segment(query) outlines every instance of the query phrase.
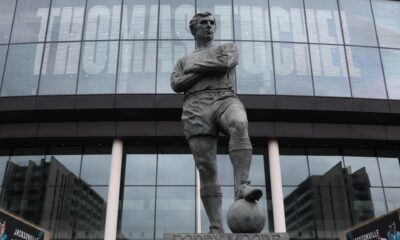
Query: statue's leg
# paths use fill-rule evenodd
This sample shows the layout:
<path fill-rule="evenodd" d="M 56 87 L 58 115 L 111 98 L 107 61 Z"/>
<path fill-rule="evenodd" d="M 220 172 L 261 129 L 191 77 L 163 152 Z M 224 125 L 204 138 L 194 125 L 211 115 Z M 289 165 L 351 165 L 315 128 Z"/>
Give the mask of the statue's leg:
<path fill-rule="evenodd" d="M 248 133 L 248 122 L 246 113 L 242 105 L 236 104 L 230 104 L 228 107 L 220 117 L 220 125 L 226 133 L 230 135 L 229 146 L 229 154 L 234 170 L 235 192 L 235 200 L 242 198 L 246 198 L 246 200 L 258 200 L 262 195 L 262 191 L 259 189 L 250 187 L 249 176 L 252 154 L 252 148 Z"/>
<path fill-rule="evenodd" d="M 199 136 L 193 137 L 188 140 L 191 151 L 194 157 L 197 169 L 199 170 L 201 187 L 200 189 L 202 202 L 210 222 L 210 233 L 224 233 L 222 222 L 221 212 L 222 200 L 222 193 L 220 185 L 218 181 L 217 174 L 216 154 L 217 150 L 217 141 L 216 137 L 203 135 L 205 136 Z"/>

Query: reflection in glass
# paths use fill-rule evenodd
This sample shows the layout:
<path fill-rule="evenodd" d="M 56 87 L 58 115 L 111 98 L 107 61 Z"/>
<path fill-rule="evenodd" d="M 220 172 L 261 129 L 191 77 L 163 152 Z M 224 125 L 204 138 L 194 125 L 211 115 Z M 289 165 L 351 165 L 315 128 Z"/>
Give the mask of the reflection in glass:
<path fill-rule="evenodd" d="M 269 19 L 268 2 L 264 0 L 255 0 L 251 1 L 243 0 L 234 0 L 234 15 L 235 39 L 244 40 L 270 40 L 270 28 Z"/>
<path fill-rule="evenodd" d="M 343 43 L 338 8 L 336 0 L 321 0 L 317 1 L 309 0 L 305 0 L 306 13 L 307 19 L 307 24 L 309 36 L 309 41 L 315 43 L 326 43 L 339 44 Z"/>
<path fill-rule="evenodd" d="M 180 233 L 195 232 L 195 187 L 158 187 L 157 191 L 156 224 L 156 239 L 162 239 L 164 234 L 173 232 L 176 233 Z"/>
<path fill-rule="evenodd" d="M 11 26 L 12 26 L 13 17 L 15 5 L 16 5 L 16 1 L 12 0 L 3 0 L 2 2 L 1 0 L 0 17 L 0 43 L 7 43 L 9 42 Z"/>
<path fill-rule="evenodd" d="M 379 0 L 381 1 L 371 1 L 375 18 L 375 22 L 378 35 L 379 43 L 380 47 L 389 47 L 398 48 L 400 39 L 400 4 L 396 1 L 385 1 Z"/>
<path fill-rule="evenodd" d="M 342 157 L 340 156 L 326 156 L 310 155 L 308 157 L 310 168 L 310 175 L 323 175 L 327 173 L 335 166 L 339 164 L 340 167 L 343 167 L 342 161 Z"/>
<path fill-rule="evenodd" d="M 249 179 L 253 185 L 265 185 L 266 183 L 265 173 L 264 162 L 264 156 L 262 155 L 254 155 L 253 153 L 252 160 L 252 161 L 250 169 Z M 263 191 L 265 195 L 267 194 L 265 193 L 267 192 Z"/>
<path fill-rule="evenodd" d="M 85 30 L 85 40 L 95 40 L 118 39 L 119 37 L 120 22 L 121 12 L 121 0 L 88 0 L 87 2 Z"/>
<path fill-rule="evenodd" d="M 374 48 L 356 47 L 346 47 L 351 83 L 352 89 L 353 97 L 364 98 L 386 98 L 386 92 L 378 49 Z"/>
<path fill-rule="evenodd" d="M 122 215 L 119 225 L 120 227 L 118 235 L 118 239 L 135 239 L 139 240 L 146 239 L 154 239 L 154 227 L 155 205 L 155 187 L 125 187 L 123 191 L 123 201 L 121 205 L 121 209 Z"/>
<path fill-rule="evenodd" d="M 400 76 L 400 50 L 386 49 L 381 49 L 381 55 L 383 64 L 384 72 L 389 99 L 400 99 L 400 80 L 399 82 Z"/>
<path fill-rule="evenodd" d="M 274 53 L 275 73 L 277 92 L 277 94 L 288 95 L 313 95 L 312 80 L 311 75 L 309 54 L 307 45 L 303 44 L 279 43 L 273 43 Z"/>
<path fill-rule="evenodd" d="M 50 17 L 47 35 L 47 41 L 66 41 L 81 40 L 85 8 L 85 0 L 53 0 L 51 6 Z"/>
<path fill-rule="evenodd" d="M 376 216 L 380 216 L 386 213 L 387 213 L 386 201 L 385 200 L 384 193 L 382 188 L 370 188 L 371 196 L 372 198 L 375 215 Z M 398 197 L 397 199 L 399 199 Z"/>
<path fill-rule="evenodd" d="M 271 47 L 271 43 L 257 42 L 236 42 L 239 49 L 240 60 L 240 64 L 236 67 L 237 90 L 238 94 L 274 94 L 275 90 L 273 74 L 272 60 Z"/>
<path fill-rule="evenodd" d="M 218 179 L 221 185 L 234 185 L 234 178 L 233 171 L 233 167 L 228 154 L 219 154 L 218 153 L 217 158 Z"/>
<path fill-rule="evenodd" d="M 157 181 L 158 185 L 195 185 L 195 166 L 194 161 L 192 155 L 188 154 L 159 154 L 158 159 L 158 172 Z"/>
<path fill-rule="evenodd" d="M 160 0 L 160 8 L 159 31 L 160 35 L 159 38 L 164 39 L 194 39 L 190 31 L 189 24 L 190 19 L 192 18 L 195 12 L 195 0 Z"/>
<path fill-rule="evenodd" d="M 386 188 L 384 189 L 385 193 L 388 207 L 388 211 L 390 211 L 400 208 L 400 188 Z"/>
<path fill-rule="evenodd" d="M 207 11 L 213 13 L 216 20 L 217 27 L 214 39 L 219 40 L 223 39 L 225 40 L 229 40 L 233 39 L 233 35 L 232 30 L 233 30 L 232 15 L 232 4 L 231 0 L 221 0 L 217 1 L 211 0 L 202 0 L 197 2 L 197 12 L 203 12 Z"/>
<path fill-rule="evenodd" d="M 117 93 L 154 93 L 155 89 L 156 54 L 157 45 L 155 41 L 122 41 L 120 48 L 120 54 L 117 85 Z M 171 67 L 169 71 L 173 71 Z"/>
<path fill-rule="evenodd" d="M 50 162 L 56 161 L 60 165 L 67 170 L 67 174 L 71 174 L 78 178 L 80 174 L 80 170 L 82 154 L 82 149 L 80 148 L 58 147 L 52 147 L 54 148 L 50 148 L 49 153 L 46 157 L 46 162 L 52 163 Z"/>
<path fill-rule="evenodd" d="M 125 178 L 124 183 L 126 185 L 156 185 L 156 168 L 157 154 L 127 154 L 126 157 Z M 171 177 L 175 175 L 171 173 Z"/>
<path fill-rule="evenodd" d="M 378 157 L 379 165 L 382 176 L 383 186 L 394 187 L 400 187 L 400 163 L 398 158 L 380 157 Z"/>
<path fill-rule="evenodd" d="M 10 45 L 8 55 L 7 62 L 4 75 L 3 84 L 1 91 L 1 96 L 11 96 L 32 95 L 36 95 L 37 91 L 37 87 L 41 62 L 42 55 L 43 51 L 43 44 L 24 44 L 22 45 Z"/>
<path fill-rule="evenodd" d="M 80 43 L 74 42 L 72 43 L 56 43 L 46 44 L 44 53 L 44 57 L 43 61 L 41 78 L 40 79 L 39 94 L 43 95 L 54 94 L 75 94 L 76 90 L 76 85 L 78 70 L 80 46 Z"/>
<path fill-rule="evenodd" d="M 80 66 L 78 85 L 78 94 L 111 93 L 115 93 L 115 88 L 117 64 L 118 42 L 100 41 L 102 42 L 84 42 L 82 46 L 82 52 Z"/>
<path fill-rule="evenodd" d="M 76 233 L 76 239 L 103 239 L 104 237 L 105 219 L 106 215 L 108 187 L 97 187 L 82 185 L 80 192 L 78 195 L 79 199 L 79 212 L 75 227 Z"/>
<path fill-rule="evenodd" d="M 344 156 L 344 162 L 347 170 L 349 174 L 351 174 L 356 177 L 352 180 L 356 185 L 359 181 L 363 186 L 365 181 L 368 186 L 368 182 L 372 186 L 382 186 L 379 170 L 377 159 L 376 157 L 353 156 Z"/>
<path fill-rule="evenodd" d="M 158 0 L 125 0 L 124 3 L 122 15 L 121 38 L 124 39 L 157 39 L 157 30 L 158 8 Z"/>
<path fill-rule="evenodd" d="M 375 46 L 377 45 L 376 35 L 370 3 L 369 1 L 361 0 L 340 0 L 339 2 L 341 17 L 343 28 L 344 39 L 346 44 L 358 45 Z"/>
<path fill-rule="evenodd" d="M 157 93 L 173 93 L 173 90 L 171 89 L 170 82 L 171 71 L 174 69 L 175 65 L 179 58 L 183 57 L 190 54 L 194 51 L 194 41 L 160 41 L 159 44 L 158 60 L 157 85 Z"/>
<path fill-rule="evenodd" d="M 280 155 L 281 167 L 282 181 L 283 185 L 298 185 L 302 182 L 307 179 L 309 175 L 308 171 L 307 160 L 306 156 L 300 155 Z"/>
<path fill-rule="evenodd" d="M 0 149 L 0 186 L 4 185 L 3 184 L 4 175 L 5 175 L 7 168 L 7 163 L 9 159 L 9 155 L 8 150 L 4 149 Z"/>
<path fill-rule="evenodd" d="M 33 1 L 29 0 L 21 0 L 17 2 L 17 7 L 15 15 L 12 33 L 11 42 L 40 42 L 44 41 L 46 32 L 46 28 L 48 17 L 50 2 L 50 0 L 37 0 Z"/>
<path fill-rule="evenodd" d="M 275 41 L 305 42 L 307 42 L 307 39 L 305 17 L 303 2 L 302 0 L 287 0 L 283 1 L 279 0 L 270 0 L 271 21 L 272 31 L 272 39 Z"/>
<path fill-rule="evenodd" d="M 340 46 L 328 45 L 310 45 L 312 68 L 314 84 L 315 94 L 317 96 L 325 96 L 350 97 L 350 88 L 346 62 L 345 57 L 344 48 Z"/>
<path fill-rule="evenodd" d="M 3 74 L 4 66 L 6 58 L 7 52 L 7 46 L 5 45 L 0 45 L 0 86 L 1 86 Z"/>
<path fill-rule="evenodd" d="M 95 149 L 91 149 L 83 155 L 82 161 L 81 174 L 81 179 L 85 181 L 89 185 L 108 185 L 109 181 L 110 168 L 111 160 L 111 155 L 103 153 L 97 154 L 96 153 Z"/>

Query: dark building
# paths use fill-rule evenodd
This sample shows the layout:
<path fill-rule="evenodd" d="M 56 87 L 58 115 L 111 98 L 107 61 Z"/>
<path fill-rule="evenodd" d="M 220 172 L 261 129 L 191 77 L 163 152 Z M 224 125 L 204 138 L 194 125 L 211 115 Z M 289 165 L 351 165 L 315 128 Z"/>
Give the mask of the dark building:
<path fill-rule="evenodd" d="M 336 238 L 342 230 L 372 216 L 377 216 L 400 207 L 400 2 L 390 0 L 71 0 L 0 0 L 0 167 L 1 207 L 51 231 L 54 239 L 115 239 L 161 239 L 165 232 L 208 232 L 208 224 L 200 201 L 198 181 L 193 160 L 184 137 L 180 119 L 183 96 L 171 91 L 169 78 L 176 61 L 194 50 L 194 41 L 187 24 L 195 12 L 208 11 L 215 13 L 217 25 L 215 43 L 234 42 L 239 48 L 240 62 L 236 69 L 235 90 L 246 107 L 254 153 L 250 181 L 264 189 L 265 195 L 261 202 L 268 216 L 264 231 L 289 231 L 291 238 L 317 239 Z M 219 175 L 225 196 L 223 206 L 224 215 L 233 200 L 233 180 L 226 137 L 220 136 L 218 154 Z"/>

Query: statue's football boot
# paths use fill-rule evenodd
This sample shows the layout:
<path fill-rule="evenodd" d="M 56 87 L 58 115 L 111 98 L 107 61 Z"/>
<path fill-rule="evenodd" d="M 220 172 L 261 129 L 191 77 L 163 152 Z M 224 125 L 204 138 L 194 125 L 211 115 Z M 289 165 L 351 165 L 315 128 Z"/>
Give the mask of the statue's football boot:
<path fill-rule="evenodd" d="M 242 181 L 240 186 L 236 189 L 235 190 L 235 201 L 239 200 L 240 199 L 244 199 L 247 201 L 257 201 L 261 198 L 263 194 L 261 189 L 250 185 L 250 181 Z"/>

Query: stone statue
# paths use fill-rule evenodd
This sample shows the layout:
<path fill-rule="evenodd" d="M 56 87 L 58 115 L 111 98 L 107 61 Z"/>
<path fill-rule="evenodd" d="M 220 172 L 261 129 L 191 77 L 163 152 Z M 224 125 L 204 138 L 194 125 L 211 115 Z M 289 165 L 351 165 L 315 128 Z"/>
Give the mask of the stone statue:
<path fill-rule="evenodd" d="M 243 104 L 234 93 L 233 87 L 235 68 L 238 63 L 238 48 L 232 43 L 227 43 L 217 46 L 212 45 L 216 27 L 216 21 L 212 14 L 208 12 L 194 14 L 189 24 L 191 32 L 195 39 L 195 50 L 192 54 L 185 56 L 178 60 L 171 76 L 171 85 L 173 90 L 178 93 L 184 92 L 184 98 L 182 118 L 184 126 L 184 132 L 195 161 L 196 166 L 200 173 L 201 189 L 201 198 L 210 222 L 210 233 L 224 233 L 221 216 L 222 192 L 217 176 L 216 154 L 217 150 L 217 138 L 219 131 L 229 135 L 229 156 L 234 168 L 235 201 L 243 199 L 250 202 L 258 201 L 262 196 L 261 189 L 252 187 L 248 180 L 252 154 L 252 146 L 248 134 L 248 125 L 247 116 Z"/>

